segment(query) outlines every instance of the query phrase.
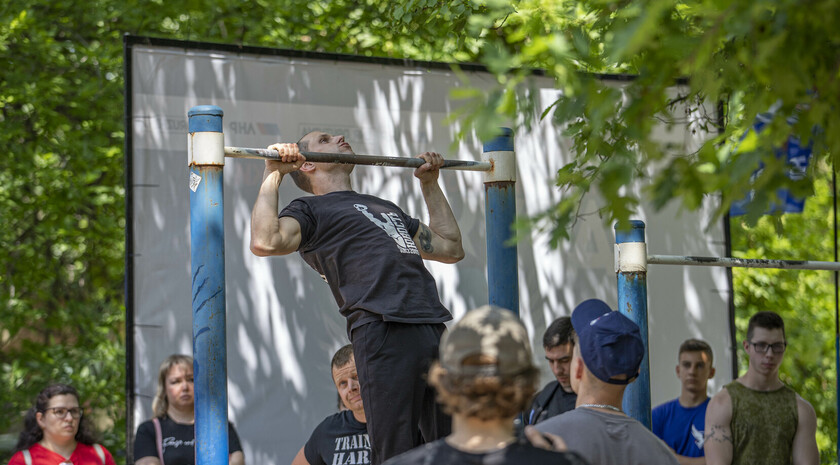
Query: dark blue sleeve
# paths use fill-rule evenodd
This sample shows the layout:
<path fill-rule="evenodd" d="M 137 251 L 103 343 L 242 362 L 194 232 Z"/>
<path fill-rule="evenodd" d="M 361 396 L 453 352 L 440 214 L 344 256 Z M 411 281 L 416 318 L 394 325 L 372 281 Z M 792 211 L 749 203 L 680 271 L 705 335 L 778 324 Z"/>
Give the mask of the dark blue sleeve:
<path fill-rule="evenodd" d="M 241 446 L 240 440 L 236 431 L 234 427 L 233 423 L 229 422 L 228 424 L 229 428 L 228 427 L 229 443 L 229 454 L 239 451 L 243 451 L 244 452 Z"/>
<path fill-rule="evenodd" d="M 296 199 L 280 211 L 279 217 L 290 217 L 294 219 L 299 223 L 301 232 L 301 238 L 298 250 L 306 249 L 312 240 L 316 229 L 316 220 L 308 204 L 300 199 Z"/>
<path fill-rule="evenodd" d="M 315 429 L 309 439 L 304 446 L 304 455 L 307 461 L 311 465 L 329 465 L 324 462 L 318 449 L 318 445 L 322 438 L 323 434 L 322 430 L 323 422 L 315 428 Z"/>

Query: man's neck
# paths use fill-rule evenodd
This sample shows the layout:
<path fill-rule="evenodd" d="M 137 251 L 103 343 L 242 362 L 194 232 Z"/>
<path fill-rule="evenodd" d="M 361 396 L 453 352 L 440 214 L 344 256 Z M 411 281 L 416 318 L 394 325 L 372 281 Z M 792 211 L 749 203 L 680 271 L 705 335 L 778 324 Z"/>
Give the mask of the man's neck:
<path fill-rule="evenodd" d="M 595 405 L 611 406 L 620 410 L 622 407 L 623 389 L 599 390 L 592 392 L 584 387 L 578 395 L 576 402 L 576 407 L 585 406 L 603 411 L 617 414 L 614 409 L 591 407 Z"/>
<path fill-rule="evenodd" d="M 357 421 L 361 423 L 366 424 L 366 417 L 363 409 L 359 409 L 361 410 L 353 410 L 352 412 L 354 417 Z"/>
<path fill-rule="evenodd" d="M 452 433 L 444 439 L 451 446 L 462 451 L 474 453 L 481 453 L 490 452 L 502 449 L 515 441 L 513 426 L 514 417 L 484 421 L 455 414 L 452 418 Z"/>
<path fill-rule="evenodd" d="M 335 177 L 324 180 L 316 185 L 312 186 L 314 195 L 322 195 L 334 192 L 343 191 L 352 191 L 351 183 L 349 176 L 345 177 Z"/>
<path fill-rule="evenodd" d="M 679 403 L 682 407 L 689 408 L 695 407 L 703 403 L 708 397 L 708 396 L 704 387 L 705 390 L 696 392 L 690 391 L 683 389 L 679 397 Z"/>
<path fill-rule="evenodd" d="M 744 386 L 755 391 L 770 391 L 778 389 L 784 386 L 778 376 L 778 369 L 766 376 L 755 372 L 754 370 L 748 369 L 748 371 L 736 380 Z"/>

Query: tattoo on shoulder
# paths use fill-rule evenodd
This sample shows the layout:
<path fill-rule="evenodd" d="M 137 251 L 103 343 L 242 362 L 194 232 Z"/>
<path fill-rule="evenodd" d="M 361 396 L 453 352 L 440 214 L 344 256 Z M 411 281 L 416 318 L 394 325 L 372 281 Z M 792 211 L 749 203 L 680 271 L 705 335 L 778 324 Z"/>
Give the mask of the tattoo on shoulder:
<path fill-rule="evenodd" d="M 712 425 L 710 432 L 705 438 L 705 441 L 709 441 L 711 440 L 719 443 L 726 442 L 732 443 L 732 440 L 730 428 L 726 427 L 722 425 Z"/>
<path fill-rule="evenodd" d="M 420 244 L 420 248 L 426 253 L 431 253 L 435 250 L 432 244 L 432 233 L 426 225 L 422 224 L 420 226 L 420 231 L 418 237 Z"/>

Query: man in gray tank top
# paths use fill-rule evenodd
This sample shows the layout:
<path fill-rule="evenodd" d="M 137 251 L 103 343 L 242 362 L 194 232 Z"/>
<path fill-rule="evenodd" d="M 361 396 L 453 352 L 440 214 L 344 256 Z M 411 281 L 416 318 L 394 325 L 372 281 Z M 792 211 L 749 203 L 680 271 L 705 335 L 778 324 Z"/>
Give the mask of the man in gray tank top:
<path fill-rule="evenodd" d="M 593 465 L 678 465 L 677 457 L 665 443 L 636 420 L 627 416 L 621 409 L 623 394 L 627 385 L 637 377 L 645 351 L 639 328 L 635 323 L 600 300 L 590 299 L 578 305 L 570 317 L 576 334 L 570 371 L 572 389 L 577 393 L 576 408 L 536 425 L 536 430 L 561 436 L 570 451 L 576 452 Z"/>
<path fill-rule="evenodd" d="M 784 322 L 778 314 L 767 310 L 753 315 L 749 321 L 746 340 L 742 344 L 749 357 L 748 372 L 726 386 L 711 399 L 707 409 L 705 423 L 705 448 L 706 463 L 710 465 L 740 465 L 760 463 L 764 465 L 786 464 L 801 465 L 815 465 L 821 463 L 815 437 L 816 419 L 814 408 L 779 379 L 779 370 L 786 348 Z"/>

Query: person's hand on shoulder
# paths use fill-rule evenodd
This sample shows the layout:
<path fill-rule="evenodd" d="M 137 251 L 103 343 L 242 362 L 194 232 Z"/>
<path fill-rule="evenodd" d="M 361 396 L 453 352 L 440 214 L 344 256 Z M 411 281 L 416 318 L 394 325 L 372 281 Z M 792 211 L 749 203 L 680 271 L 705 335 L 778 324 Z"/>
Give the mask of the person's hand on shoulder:
<path fill-rule="evenodd" d="M 423 159 L 426 163 L 415 169 L 414 174 L 422 183 L 436 182 L 439 175 L 439 170 L 444 162 L 443 156 L 435 152 L 424 152 L 416 157 Z"/>
<path fill-rule="evenodd" d="M 283 174 L 298 170 L 302 166 L 306 159 L 300 152 L 299 146 L 295 143 L 278 143 L 269 146 L 268 149 L 277 151 L 279 155 L 279 159 L 265 159 L 266 171 L 276 171 Z"/>
<path fill-rule="evenodd" d="M 524 430 L 525 435 L 529 442 L 536 447 L 558 452 L 566 452 L 568 448 L 564 440 L 560 436 L 550 433 L 545 433 L 538 431 L 533 425 L 527 425 Z"/>

